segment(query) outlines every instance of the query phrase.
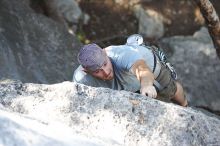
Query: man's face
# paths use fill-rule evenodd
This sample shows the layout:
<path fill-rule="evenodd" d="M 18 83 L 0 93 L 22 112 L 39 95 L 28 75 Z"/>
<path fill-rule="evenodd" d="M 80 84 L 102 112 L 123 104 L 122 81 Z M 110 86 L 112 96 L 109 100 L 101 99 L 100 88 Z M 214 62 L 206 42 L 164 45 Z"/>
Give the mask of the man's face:
<path fill-rule="evenodd" d="M 108 56 L 107 55 L 104 63 L 103 66 L 99 69 L 93 72 L 89 72 L 91 75 L 97 78 L 104 80 L 112 80 L 114 76 L 114 74 L 112 64 Z"/>

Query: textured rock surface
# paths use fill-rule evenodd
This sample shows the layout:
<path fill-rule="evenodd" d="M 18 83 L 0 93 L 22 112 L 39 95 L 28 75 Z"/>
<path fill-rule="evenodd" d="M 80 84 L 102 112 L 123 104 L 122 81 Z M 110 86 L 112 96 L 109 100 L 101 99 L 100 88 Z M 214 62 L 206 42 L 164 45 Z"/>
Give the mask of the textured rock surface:
<path fill-rule="evenodd" d="M 70 35 L 64 27 L 44 16 L 36 13 L 27 5 L 28 3 L 24 1 L 10 0 L 1 0 L 0 3 L 0 79 L 5 78 L 18 79 L 24 82 L 51 83 L 56 83 L 61 81 L 70 80 L 72 77 L 73 67 L 77 66 L 76 55 L 74 51 L 78 52 L 79 43 L 74 36 Z"/>
<path fill-rule="evenodd" d="M 80 8 L 78 4 L 75 0 L 61 0 L 63 1 L 57 0 L 51 0 L 49 1 L 45 0 L 44 2 L 46 5 L 46 7 L 48 14 L 49 17 L 58 22 L 61 22 L 62 24 L 67 26 L 68 29 L 68 26 L 73 29 L 75 28 L 76 29 L 77 29 L 77 25 L 78 27 L 81 21 L 81 24 L 83 21 L 86 25 L 87 21 L 88 23 L 89 17 L 88 15 L 83 13 Z M 77 30 L 75 30 L 73 31 L 75 32 Z"/>
<path fill-rule="evenodd" d="M 51 85 L 35 84 L 23 84 L 19 82 L 11 82 L 0 83 L 0 92 L 1 102 L 4 107 L 11 111 L 22 113 L 27 116 L 40 121 L 49 125 L 58 122 L 70 127 L 74 132 L 88 137 L 89 138 L 97 138 L 106 142 L 110 145 L 159 145 L 163 146 L 190 145 L 220 145 L 220 141 L 219 137 L 220 131 L 220 120 L 214 117 L 210 117 L 200 112 L 190 108 L 185 108 L 168 103 L 163 102 L 136 94 L 123 91 L 114 91 L 109 89 L 99 88 L 94 88 L 70 82 L 65 82 L 58 84 Z"/>
<path fill-rule="evenodd" d="M 170 57 L 171 61 L 174 65 L 177 70 L 179 77 L 185 88 L 188 97 L 194 106 L 199 106 L 211 109 L 211 110 L 220 111 L 220 100 L 219 96 L 220 86 L 220 74 L 219 76 L 220 68 L 220 61 L 216 54 L 216 50 L 214 49 L 212 41 L 208 33 L 206 28 L 203 28 L 192 36 L 183 37 L 185 36 L 179 36 L 163 39 L 163 41 L 167 46 L 173 50 L 173 54 L 171 58 Z"/>
<path fill-rule="evenodd" d="M 40 121 L 35 120 L 18 114 L 7 112 L 2 109 L 0 109 L 0 134 L 1 136 L 0 141 L 0 145 L 9 146 L 64 146 L 100 146 L 107 145 L 107 143 L 105 143 L 99 140 L 95 139 L 89 139 L 84 136 L 84 137 L 79 135 L 75 133 L 69 128 L 63 124 L 59 123 L 48 125 Z"/>
<path fill-rule="evenodd" d="M 134 11 L 135 15 L 137 18 L 139 22 L 138 33 L 141 34 L 146 37 L 152 38 L 156 38 L 156 39 L 160 38 L 164 35 L 164 31 L 163 16 L 157 12 L 152 10 L 146 9 L 145 9 L 140 5 L 138 5 L 134 7 Z"/>

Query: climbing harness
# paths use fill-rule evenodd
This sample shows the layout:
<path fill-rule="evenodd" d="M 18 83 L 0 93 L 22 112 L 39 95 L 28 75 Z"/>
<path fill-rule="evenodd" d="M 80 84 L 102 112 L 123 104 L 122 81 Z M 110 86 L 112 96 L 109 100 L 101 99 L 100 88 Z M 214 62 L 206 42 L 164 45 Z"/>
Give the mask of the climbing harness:
<path fill-rule="evenodd" d="M 156 77 L 160 74 L 161 65 L 160 63 L 164 64 L 169 70 L 171 73 L 172 78 L 175 80 L 177 80 L 177 74 L 173 66 L 170 62 L 168 62 L 167 58 L 164 52 L 159 48 L 153 45 L 154 46 L 152 46 L 145 44 L 142 36 L 138 34 L 133 34 L 127 38 L 126 45 L 137 46 L 143 46 L 148 49 L 152 50 L 154 57 L 154 62 L 153 73 L 154 73 Z M 160 85 L 160 83 L 155 80 L 154 83 L 154 85 L 158 88 L 156 89 L 160 90 L 164 88 Z"/>
<path fill-rule="evenodd" d="M 177 80 L 177 74 L 173 66 L 168 60 L 164 52 L 159 48 L 155 46 L 150 46 L 151 48 L 152 51 L 153 49 L 153 53 L 157 55 L 161 63 L 162 63 L 170 70 L 172 78 L 175 80 Z"/>

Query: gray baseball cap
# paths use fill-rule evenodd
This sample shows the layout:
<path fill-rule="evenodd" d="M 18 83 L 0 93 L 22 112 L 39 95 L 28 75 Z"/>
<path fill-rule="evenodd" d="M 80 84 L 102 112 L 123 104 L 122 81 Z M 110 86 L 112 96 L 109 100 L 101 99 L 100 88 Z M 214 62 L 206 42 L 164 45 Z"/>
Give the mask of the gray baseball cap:
<path fill-rule="evenodd" d="M 78 61 L 82 66 L 84 68 L 90 71 L 95 71 L 101 68 L 103 65 L 106 59 L 106 54 L 103 49 L 96 44 L 87 44 L 89 45 L 84 45 L 80 50 L 78 54 Z"/>

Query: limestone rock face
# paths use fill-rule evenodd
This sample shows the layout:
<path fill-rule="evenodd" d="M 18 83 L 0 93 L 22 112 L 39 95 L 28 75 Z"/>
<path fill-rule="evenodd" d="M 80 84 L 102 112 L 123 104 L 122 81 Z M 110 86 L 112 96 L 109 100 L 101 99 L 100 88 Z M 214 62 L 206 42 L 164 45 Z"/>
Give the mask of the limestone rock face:
<path fill-rule="evenodd" d="M 136 145 L 141 146 L 150 145 L 172 146 L 181 145 L 220 145 L 220 141 L 219 137 L 220 131 L 220 120 L 215 117 L 208 116 L 191 108 L 185 108 L 169 103 L 163 102 L 136 94 L 124 91 L 118 91 L 102 88 L 95 88 L 71 82 L 65 82 L 51 85 L 41 84 L 24 84 L 20 82 L 5 82 L 0 83 L 0 93 L 1 103 L 6 110 L 21 113 L 26 117 L 30 117 L 49 126 L 55 123 L 61 123 L 72 130 L 73 132 L 89 138 L 94 138 L 109 144 L 107 145 Z M 3 142 L 2 137 L 0 137 L 0 141 Z M 14 132 L 12 136 L 17 135 Z"/>
<path fill-rule="evenodd" d="M 23 0 L 19 1 L 15 0 L 1 0 L 0 3 L 0 71 L 0 79 L 5 78 L 13 79 L 17 79 L 24 82 L 47 83 L 55 83 L 68 80 L 71 80 L 72 77 L 73 67 L 78 65 L 76 58 L 80 43 L 77 41 L 75 36 L 70 35 L 64 27 L 53 21 L 45 16 L 36 13 L 29 7 L 27 2 Z"/>

